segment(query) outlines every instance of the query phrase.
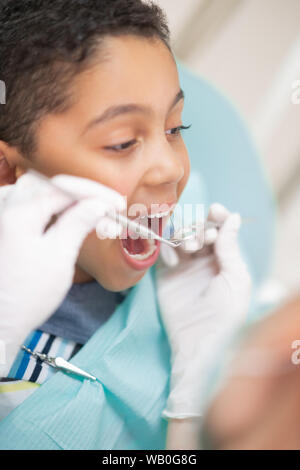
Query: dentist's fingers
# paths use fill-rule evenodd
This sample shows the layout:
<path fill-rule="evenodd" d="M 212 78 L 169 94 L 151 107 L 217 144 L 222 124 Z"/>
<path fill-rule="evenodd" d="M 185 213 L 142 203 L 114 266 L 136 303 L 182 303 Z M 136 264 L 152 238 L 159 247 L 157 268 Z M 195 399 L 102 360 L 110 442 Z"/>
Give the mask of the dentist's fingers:
<path fill-rule="evenodd" d="M 241 256 L 238 240 L 238 235 L 239 229 L 241 225 L 241 219 L 240 214 L 234 213 L 227 218 L 222 226 L 219 230 L 219 234 L 217 240 L 215 244 L 215 253 L 217 257 L 221 270 L 229 272 L 233 271 L 238 271 L 244 263 L 244 262 Z"/>
<path fill-rule="evenodd" d="M 210 245 L 214 244 L 218 236 L 218 230 L 215 228 L 207 228 L 209 229 L 205 230 L 204 238 L 205 242 L 205 245 Z"/>
<path fill-rule="evenodd" d="M 201 230 L 201 228 L 197 230 L 191 238 L 187 238 L 185 242 L 184 240 L 181 245 L 177 248 L 179 252 L 184 253 L 191 254 L 195 252 L 200 250 L 204 245 L 204 232 L 203 234 L 204 226 Z M 190 231 L 189 227 L 187 227 L 177 231 L 174 235 L 175 238 L 183 239 L 186 235 L 189 235 Z"/>
<path fill-rule="evenodd" d="M 74 197 L 79 199 L 83 198 L 92 197 L 102 199 L 102 202 L 112 206 L 118 211 L 122 211 L 126 209 L 126 202 L 124 197 L 120 194 L 114 190 L 98 182 L 84 178 L 72 176 L 73 175 L 59 175 L 52 178 L 51 181 L 58 187 L 74 195 Z"/>
<path fill-rule="evenodd" d="M 123 227 L 115 221 L 110 219 L 109 217 L 103 217 L 97 222 L 96 229 L 97 237 L 100 239 L 104 239 L 108 238 L 113 239 L 119 237 L 122 233 L 123 231 Z"/>
<path fill-rule="evenodd" d="M 180 250 L 181 250 L 187 253 L 193 253 L 199 250 L 203 247 L 204 244 L 197 236 L 194 238 L 189 239 L 182 243 L 181 247 L 180 245 Z"/>
<path fill-rule="evenodd" d="M 38 196 L 38 191 L 39 191 L 45 188 L 45 183 L 37 179 L 35 175 L 29 174 L 23 174 L 17 181 L 14 185 L 11 186 L 12 190 L 8 192 L 7 198 L 7 203 L 11 206 L 15 205 L 20 207 L 20 203 L 24 203 L 31 202 L 35 196 Z"/>
<path fill-rule="evenodd" d="M 225 208 L 222 204 L 218 203 L 213 203 L 210 207 L 207 219 L 209 221 L 217 223 L 221 225 L 222 225 L 230 214 L 229 210 Z"/>
<path fill-rule="evenodd" d="M 210 206 L 207 219 L 208 223 L 210 222 L 215 223 L 221 226 L 223 224 L 230 214 L 230 212 L 222 205 L 218 203 L 215 203 Z M 209 227 L 205 231 L 205 245 L 213 245 L 216 241 L 218 237 L 219 233 L 218 228 Z"/>
<path fill-rule="evenodd" d="M 175 266 L 178 264 L 180 253 L 193 255 L 199 251 L 199 255 L 205 255 L 210 252 L 213 248 L 212 246 L 215 244 L 219 235 L 219 229 L 212 227 L 206 228 L 203 224 L 203 227 L 200 226 L 199 230 L 195 233 L 195 237 L 188 239 L 181 244 L 176 250 L 165 245 L 161 251 L 161 256 L 166 265 L 170 266 Z M 222 205 L 218 203 L 214 203 L 210 207 L 207 219 L 207 222 L 215 223 L 222 226 L 231 213 Z M 174 233 L 174 238 L 183 238 L 185 231 L 189 231 L 188 227 Z M 221 240 L 221 246 L 222 244 L 222 238 Z"/>
<path fill-rule="evenodd" d="M 43 180 L 38 178 L 35 174 L 30 173 L 22 175 L 14 186 L 12 191 L 7 190 L 7 195 L 4 208 L 10 209 L 5 212 L 6 221 L 5 225 L 9 228 L 11 224 L 8 222 L 17 223 L 20 232 L 29 231 L 38 234 L 42 233 L 52 216 L 66 209 L 76 199 L 98 198 L 101 215 L 115 210 L 122 211 L 126 209 L 126 200 L 122 195 L 111 189 L 97 182 L 83 178 L 67 175 L 59 175 L 49 179 L 54 185 L 53 187 Z"/>
<path fill-rule="evenodd" d="M 179 262 L 179 257 L 175 249 L 163 243 L 162 243 L 160 247 L 160 256 L 167 267 L 175 267 Z"/>
<path fill-rule="evenodd" d="M 1 205 L 2 207 L 1 221 L 6 231 L 13 231 L 14 236 L 19 236 L 20 232 L 23 236 L 27 233 L 34 235 L 42 234 L 45 227 L 53 214 L 57 213 L 64 209 L 71 201 L 70 197 L 66 196 L 59 191 L 51 187 L 35 177 L 31 174 L 23 174 L 15 184 L 1 193 L 6 195 Z"/>
<path fill-rule="evenodd" d="M 201 225 L 199 229 L 195 234 L 195 237 L 185 242 L 180 246 L 179 250 L 188 253 L 194 253 L 201 250 L 208 245 L 212 245 L 216 242 L 218 235 L 218 229 L 211 227 L 205 228 L 204 224 L 202 228 Z M 217 223 L 218 225 L 222 225 L 230 213 L 224 206 L 218 203 L 215 203 L 211 205 L 208 213 L 207 222 Z"/>
<path fill-rule="evenodd" d="M 218 229 L 210 227 L 206 229 L 204 227 L 195 233 L 195 237 L 188 240 L 181 245 L 181 248 L 184 252 L 191 253 L 201 250 L 206 246 L 214 244 L 218 236 Z"/>
<path fill-rule="evenodd" d="M 48 230 L 43 237 L 46 243 L 57 246 L 57 250 L 61 250 L 64 254 L 69 253 L 71 256 L 76 257 L 84 240 L 88 234 L 94 230 L 99 223 L 100 219 L 106 216 L 107 212 L 107 207 L 103 205 L 102 201 L 98 198 L 89 198 L 78 202 L 75 206 L 68 209 Z"/>

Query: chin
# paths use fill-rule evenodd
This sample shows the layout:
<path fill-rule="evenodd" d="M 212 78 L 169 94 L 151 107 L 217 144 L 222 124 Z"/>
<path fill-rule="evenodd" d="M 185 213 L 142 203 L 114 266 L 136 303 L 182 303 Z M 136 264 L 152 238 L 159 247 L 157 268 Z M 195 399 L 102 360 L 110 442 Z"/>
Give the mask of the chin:
<path fill-rule="evenodd" d="M 122 277 L 121 275 L 115 276 L 114 274 L 108 275 L 108 273 L 98 273 L 92 277 L 105 289 L 114 292 L 119 292 L 127 289 L 134 286 L 143 278 L 147 271 L 143 272 L 139 272 L 135 277 Z"/>
<path fill-rule="evenodd" d="M 97 281 L 104 289 L 115 292 L 120 292 L 136 285 L 144 276 L 148 270 L 148 267 L 144 269 L 135 269 L 125 258 L 122 254 L 122 246 L 119 240 L 99 240 L 93 231 L 84 243 L 77 261 L 77 270 Z"/>
<path fill-rule="evenodd" d="M 116 280 L 104 279 L 100 276 L 95 279 L 107 290 L 114 292 L 119 292 L 130 288 L 134 286 L 144 277 L 145 273 L 141 274 L 139 274 L 139 276 L 135 279 L 130 279 L 130 282 L 128 279 L 122 280 Z"/>

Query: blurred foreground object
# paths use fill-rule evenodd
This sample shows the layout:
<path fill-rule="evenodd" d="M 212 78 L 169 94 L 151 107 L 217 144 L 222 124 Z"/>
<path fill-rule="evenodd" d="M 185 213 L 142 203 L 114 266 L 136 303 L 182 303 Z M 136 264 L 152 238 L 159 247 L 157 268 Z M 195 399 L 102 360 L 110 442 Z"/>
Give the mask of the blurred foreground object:
<path fill-rule="evenodd" d="M 300 399 L 299 395 L 300 385 L 300 296 L 282 307 L 275 313 L 251 327 L 242 343 L 236 346 L 234 358 L 226 370 L 222 386 L 207 411 L 202 432 L 202 448 L 209 449 L 300 449 Z"/>

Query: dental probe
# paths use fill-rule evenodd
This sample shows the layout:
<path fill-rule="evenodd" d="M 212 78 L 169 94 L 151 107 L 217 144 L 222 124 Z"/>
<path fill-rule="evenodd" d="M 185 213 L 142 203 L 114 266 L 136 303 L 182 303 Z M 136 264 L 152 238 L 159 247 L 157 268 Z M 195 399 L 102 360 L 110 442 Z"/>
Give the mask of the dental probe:
<path fill-rule="evenodd" d="M 182 240 L 176 240 L 172 241 L 167 240 L 160 236 L 150 229 L 141 225 L 134 221 L 118 213 L 116 217 L 109 214 L 105 215 L 115 221 L 119 222 L 125 229 L 129 228 L 136 233 L 145 236 L 149 238 L 153 238 L 167 244 L 172 247 L 178 247 Z M 49 177 L 37 171 L 38 170 L 29 169 L 28 172 L 32 174 L 39 179 L 44 181 L 49 185 L 72 199 L 72 203 L 81 201 L 76 195 L 69 191 L 62 189 L 54 184 Z M 67 208 L 61 211 L 57 214 L 58 216 L 64 212 Z"/>

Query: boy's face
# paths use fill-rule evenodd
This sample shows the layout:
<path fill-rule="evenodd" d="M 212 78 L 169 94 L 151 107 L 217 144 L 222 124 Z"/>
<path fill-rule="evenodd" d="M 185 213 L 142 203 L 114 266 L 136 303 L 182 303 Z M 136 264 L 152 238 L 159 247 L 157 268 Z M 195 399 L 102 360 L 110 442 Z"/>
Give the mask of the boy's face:
<path fill-rule="evenodd" d="M 76 97 L 75 104 L 65 113 L 54 115 L 47 115 L 41 122 L 37 132 L 37 151 L 32 162 L 34 167 L 48 176 L 61 173 L 89 178 L 106 185 L 127 197 L 127 207 L 139 202 L 149 208 L 153 204 L 176 203 L 185 187 L 189 174 L 189 161 L 186 148 L 180 135 L 171 135 L 170 130 L 182 125 L 181 116 L 183 105 L 183 99 L 179 99 L 172 107 L 180 89 L 176 65 L 171 54 L 162 42 L 127 36 L 118 38 L 107 38 L 105 50 L 109 53 L 104 61 L 100 59 L 97 65 L 77 77 L 74 84 L 73 92 Z M 95 279 L 106 289 L 116 291 L 122 290 L 135 285 L 147 271 L 134 269 L 124 258 L 120 245 L 120 239 L 98 239 L 96 232 L 92 232 L 85 240 L 77 261 L 75 281 Z M 99 123 L 93 122 L 109 108 L 127 104 L 134 104 L 147 108 L 149 111 L 136 111 L 123 113 Z M 29 164 L 18 155 L 18 165 Z"/>

